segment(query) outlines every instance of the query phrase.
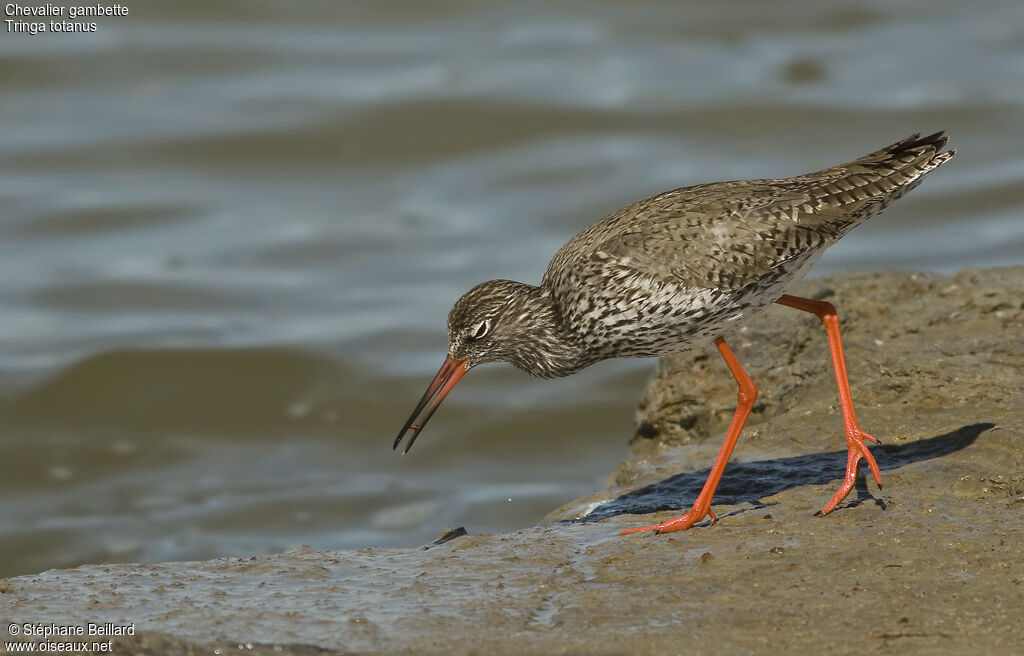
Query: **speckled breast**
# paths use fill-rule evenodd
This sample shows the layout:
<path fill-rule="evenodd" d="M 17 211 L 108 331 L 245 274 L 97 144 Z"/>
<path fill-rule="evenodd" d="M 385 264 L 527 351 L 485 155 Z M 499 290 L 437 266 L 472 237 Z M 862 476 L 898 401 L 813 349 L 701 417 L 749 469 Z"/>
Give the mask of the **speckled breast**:
<path fill-rule="evenodd" d="M 781 264 L 759 280 L 735 289 L 694 287 L 650 277 L 627 270 L 611 271 L 606 266 L 602 276 L 585 275 L 576 278 L 577 292 L 562 310 L 568 326 L 580 342 L 602 357 L 649 357 L 706 346 L 716 337 L 728 335 L 781 296 L 789 284 L 805 275 L 822 254 L 822 248 L 804 253 Z"/>

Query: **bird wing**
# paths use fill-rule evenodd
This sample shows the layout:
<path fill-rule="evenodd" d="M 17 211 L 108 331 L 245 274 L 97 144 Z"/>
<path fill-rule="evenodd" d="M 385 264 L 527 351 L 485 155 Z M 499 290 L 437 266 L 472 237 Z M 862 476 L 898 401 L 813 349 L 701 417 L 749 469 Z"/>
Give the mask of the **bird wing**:
<path fill-rule="evenodd" d="M 787 179 L 719 182 L 678 189 L 639 201 L 597 222 L 573 238 L 556 254 L 545 277 L 600 267 L 621 269 L 635 276 L 692 287 L 731 290 L 755 282 L 791 260 L 813 250 L 822 249 L 920 183 L 921 176 L 951 158 L 955 151 L 938 152 L 947 140 L 941 133 L 923 138 L 914 135 L 848 163 L 806 175 Z"/>

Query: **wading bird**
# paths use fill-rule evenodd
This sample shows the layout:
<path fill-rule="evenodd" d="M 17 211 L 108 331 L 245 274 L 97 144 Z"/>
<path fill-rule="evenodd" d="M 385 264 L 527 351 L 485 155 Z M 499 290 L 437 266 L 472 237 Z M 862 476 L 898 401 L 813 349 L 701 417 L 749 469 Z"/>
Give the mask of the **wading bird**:
<path fill-rule="evenodd" d="M 715 344 L 738 383 L 738 405 L 707 480 L 692 508 L 682 516 L 656 525 L 629 529 L 623 532 L 683 530 L 706 517 L 715 522 L 711 500 L 758 392 L 725 340 L 726 336 L 773 303 L 813 313 L 823 322 L 828 337 L 845 426 L 848 456 L 844 482 L 820 513 L 831 512 L 853 489 L 861 459 L 867 462 L 876 482 L 881 485 L 879 469 L 864 441 L 879 442 L 858 426 L 848 382 L 836 310 L 830 303 L 787 295 L 787 286 L 804 276 L 828 246 L 918 185 L 925 175 L 953 157 L 955 150 L 942 151 L 948 138 L 941 132 L 923 138 L 916 134 L 846 164 L 793 178 L 717 182 L 672 190 L 627 206 L 581 231 L 554 255 L 539 286 L 498 279 L 477 285 L 456 302 L 448 317 L 449 355 L 393 443 L 396 449 L 410 429 L 412 433 L 404 454 L 445 397 L 468 371 L 479 364 L 503 360 L 534 376 L 550 378 L 566 376 L 607 358 L 657 356 Z"/>

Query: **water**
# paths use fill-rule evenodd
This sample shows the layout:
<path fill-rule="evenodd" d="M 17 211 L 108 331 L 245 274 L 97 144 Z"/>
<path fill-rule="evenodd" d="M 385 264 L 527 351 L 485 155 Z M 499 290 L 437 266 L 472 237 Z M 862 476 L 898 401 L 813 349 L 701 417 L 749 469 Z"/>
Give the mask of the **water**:
<path fill-rule="evenodd" d="M 1014 0 L 967 3 L 864 2 L 813 8 L 801 2 L 677 3 L 673 2 L 361 3 L 308 2 L 293 6 L 269 1 L 244 3 L 129 2 L 129 16 L 97 18 L 93 34 L 0 34 L 0 576 L 91 562 L 190 559 L 269 552 L 300 544 L 337 548 L 422 544 L 451 524 L 478 533 L 535 524 L 548 510 L 603 485 L 632 433 L 632 413 L 651 362 L 609 362 L 564 381 L 536 381 L 508 367 L 482 367 L 467 377 L 404 459 L 389 450 L 395 433 L 444 357 L 446 310 L 465 289 L 490 277 L 537 282 L 551 254 L 585 224 L 636 199 L 677 186 L 720 179 L 793 175 L 847 160 L 916 131 L 949 130 L 960 154 L 907 199 L 827 252 L 814 275 L 853 268 L 892 268 L 950 272 L 965 266 L 1020 264 L 1024 250 L 1024 159 L 1017 136 L 1024 117 L 1024 5 Z"/>

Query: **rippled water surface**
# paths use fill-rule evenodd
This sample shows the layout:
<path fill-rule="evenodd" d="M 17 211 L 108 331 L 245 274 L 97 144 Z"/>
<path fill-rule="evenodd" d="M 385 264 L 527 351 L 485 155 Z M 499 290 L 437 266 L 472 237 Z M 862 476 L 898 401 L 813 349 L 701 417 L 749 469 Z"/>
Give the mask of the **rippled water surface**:
<path fill-rule="evenodd" d="M 481 367 L 462 383 L 404 459 L 389 449 L 396 431 L 443 358 L 447 309 L 460 293 L 488 277 L 537 282 L 552 252 L 584 225 L 633 200 L 674 187 L 717 179 L 795 175 L 853 158 L 916 131 L 948 130 L 960 154 L 907 199 L 836 246 L 819 262 L 814 275 L 852 268 L 892 268 L 950 272 L 961 267 L 1021 263 L 1024 250 L 1024 156 L 1024 5 L 1017 0 L 853 3 L 466 2 L 127 2 L 129 16 L 98 18 L 94 34 L 0 34 L 0 576 L 89 562 L 188 559 L 267 552 L 299 544 L 327 547 L 421 544 L 450 524 L 478 533 L 535 524 L 547 511 L 599 486 L 624 452 L 649 362 L 606 362 L 564 381 L 536 381 L 506 366 Z"/>

